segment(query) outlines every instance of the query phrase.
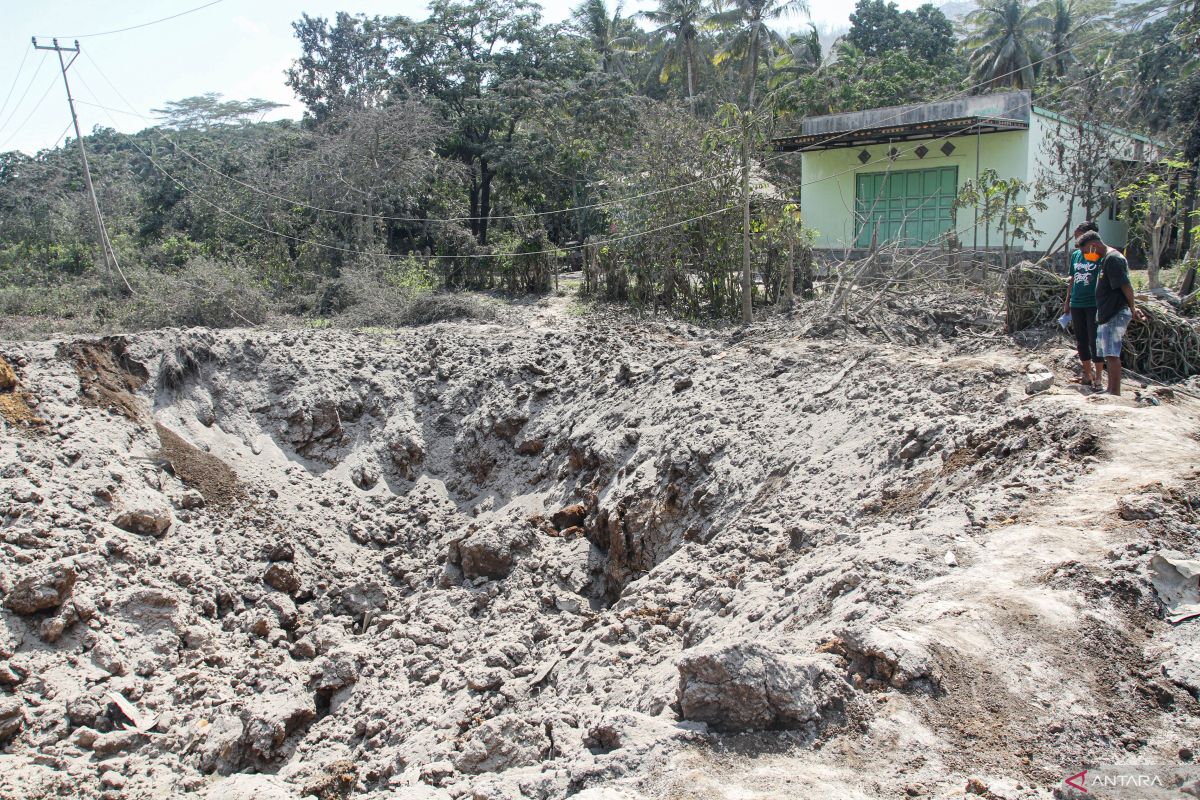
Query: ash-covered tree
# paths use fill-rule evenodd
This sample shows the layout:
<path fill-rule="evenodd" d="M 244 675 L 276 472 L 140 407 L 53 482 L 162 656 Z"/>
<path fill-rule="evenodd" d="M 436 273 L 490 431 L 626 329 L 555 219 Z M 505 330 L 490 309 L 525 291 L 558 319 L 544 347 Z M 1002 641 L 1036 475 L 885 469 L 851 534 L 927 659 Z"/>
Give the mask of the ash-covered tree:
<path fill-rule="evenodd" d="M 970 53 L 969 57 L 974 79 L 993 89 L 1007 88 L 1031 89 L 1035 86 L 1041 63 L 1045 55 L 1044 37 L 1051 30 L 1052 24 L 1042 4 L 1033 4 L 1026 0 L 984 0 L 980 8 L 968 15 L 967 20 L 970 30 L 966 43 Z"/>

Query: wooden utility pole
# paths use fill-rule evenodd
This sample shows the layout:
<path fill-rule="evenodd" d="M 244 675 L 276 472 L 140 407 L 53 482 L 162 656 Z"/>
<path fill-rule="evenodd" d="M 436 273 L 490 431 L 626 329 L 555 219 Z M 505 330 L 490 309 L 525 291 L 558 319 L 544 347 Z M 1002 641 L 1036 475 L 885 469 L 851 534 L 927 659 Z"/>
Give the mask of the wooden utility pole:
<path fill-rule="evenodd" d="M 743 243 L 741 323 L 749 326 L 753 320 L 752 300 L 753 280 L 751 265 L 750 220 L 750 147 L 749 143 L 750 133 L 748 120 L 743 119 L 742 170 L 741 179 L 743 215 Z"/>
<path fill-rule="evenodd" d="M 52 39 L 52 46 L 38 45 L 37 37 L 33 37 L 32 42 L 35 49 L 53 51 L 57 53 L 60 64 L 78 147 L 81 155 L 85 185 L 92 205 L 103 255 L 105 261 L 106 275 L 110 280 L 113 269 L 118 273 L 127 291 L 133 295 L 133 291 L 120 267 L 108 236 L 93 183 L 72 94 L 67 76 L 68 70 L 80 53 L 80 47 L 77 39 L 72 47 L 60 46 L 57 39 Z M 69 52 L 74 54 L 69 62 L 64 60 L 63 52 Z"/>

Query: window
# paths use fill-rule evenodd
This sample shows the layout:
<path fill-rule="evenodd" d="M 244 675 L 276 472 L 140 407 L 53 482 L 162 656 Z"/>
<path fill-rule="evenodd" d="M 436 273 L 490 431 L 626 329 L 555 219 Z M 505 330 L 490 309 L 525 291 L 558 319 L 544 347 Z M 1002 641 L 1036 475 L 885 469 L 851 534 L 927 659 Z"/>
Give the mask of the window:
<path fill-rule="evenodd" d="M 918 246 L 934 242 L 953 228 L 952 206 L 957 194 L 957 166 L 928 169 L 860 174 L 856 176 L 855 214 L 856 218 L 856 247 L 870 247 L 873 233 L 878 230 L 878 243 L 901 241 L 908 246 Z"/>

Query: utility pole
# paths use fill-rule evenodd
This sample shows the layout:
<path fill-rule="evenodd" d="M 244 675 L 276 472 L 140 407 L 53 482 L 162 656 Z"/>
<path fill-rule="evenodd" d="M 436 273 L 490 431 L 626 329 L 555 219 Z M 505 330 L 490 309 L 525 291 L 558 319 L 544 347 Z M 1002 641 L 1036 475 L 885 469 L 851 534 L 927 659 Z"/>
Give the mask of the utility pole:
<path fill-rule="evenodd" d="M 99 238 L 105 263 L 106 277 L 111 281 L 111 273 L 114 268 L 119 275 L 126 289 L 130 294 L 134 293 L 119 264 L 107 232 L 94 187 L 72 94 L 67 76 L 67 71 L 81 52 L 77 39 L 72 47 L 60 46 L 57 39 L 52 39 L 53 46 L 38 45 L 37 37 L 31 37 L 34 49 L 41 50 L 55 51 L 59 60 L 78 147 L 81 155 L 85 183 L 94 213 Z M 69 52 L 74 54 L 69 62 L 64 60 L 63 52 Z"/>

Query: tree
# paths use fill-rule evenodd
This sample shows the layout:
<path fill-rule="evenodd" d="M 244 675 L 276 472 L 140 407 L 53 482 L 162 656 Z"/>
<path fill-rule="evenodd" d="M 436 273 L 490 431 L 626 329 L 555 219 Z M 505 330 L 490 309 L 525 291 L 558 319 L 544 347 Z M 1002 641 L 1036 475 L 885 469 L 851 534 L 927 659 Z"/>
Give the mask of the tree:
<path fill-rule="evenodd" d="M 900 11 L 896 3 L 882 0 L 858 0 L 855 11 L 850 17 L 851 27 L 844 40 L 855 47 L 867 57 L 876 58 L 897 50 L 903 50 L 930 63 L 944 60 L 952 54 L 955 43 L 953 26 L 942 11 L 930 4 L 926 4 L 914 11 Z"/>
<path fill-rule="evenodd" d="M 943 66 L 912 58 L 905 50 L 889 51 L 874 59 L 868 57 L 851 44 L 842 41 L 836 48 L 836 59 L 824 64 L 815 72 L 799 75 L 777 89 L 780 108 L 803 115 L 836 113 L 925 101 L 956 89 L 961 85 L 963 74 L 961 66 L 953 60 Z"/>
<path fill-rule="evenodd" d="M 450 134 L 438 147 L 445 156 L 461 161 L 470 170 L 468 191 L 471 228 L 480 244 L 487 244 L 489 221 L 492 211 L 496 163 L 518 138 L 520 122 L 538 109 L 541 95 L 549 87 L 585 73 L 586 63 L 578 53 L 563 48 L 575 47 L 572 37 L 560 36 L 558 27 L 541 27 L 538 6 L 524 0 L 432 0 L 428 18 L 418 22 L 400 16 L 389 23 L 389 33 L 399 42 L 399 52 L 393 62 L 395 92 L 427 98 L 449 124 Z"/>
<path fill-rule="evenodd" d="M 975 79 L 980 82 L 986 82 L 990 88 L 1003 88 L 1032 89 L 1037 81 L 1038 65 L 1044 54 L 1041 38 L 1050 31 L 1052 26 L 1042 5 L 1030 5 L 1027 0 L 985 0 L 981 7 L 966 17 L 971 30 L 966 43 L 971 50 L 969 58 Z"/>
<path fill-rule="evenodd" d="M 293 23 L 294 34 L 301 44 L 302 53 L 287 72 L 286 83 L 304 103 L 311 117 L 319 122 L 343 110 L 376 106 L 386 98 L 390 79 L 388 61 L 392 51 L 381 17 L 354 16 L 340 11 L 331 27 L 326 19 L 303 15 L 301 20 Z"/>
<path fill-rule="evenodd" d="M 658 9 L 642 12 L 642 16 L 656 26 L 650 33 L 650 37 L 660 48 L 658 53 L 659 79 L 665 85 L 676 72 L 682 71 L 686 77 L 686 88 L 689 104 L 694 104 L 696 91 L 698 43 L 700 28 L 708 23 L 709 13 L 705 0 L 661 0 Z"/>
<path fill-rule="evenodd" d="M 1118 190 L 1117 195 L 1123 204 L 1121 218 L 1129 224 L 1130 238 L 1142 244 L 1147 258 L 1149 284 L 1151 289 L 1161 286 L 1159 275 L 1162 260 L 1180 223 L 1187 222 L 1183 217 L 1185 196 L 1180 186 L 1181 178 L 1191 165 L 1181 161 L 1166 160 L 1149 164 L 1147 172 Z"/>
<path fill-rule="evenodd" d="M 604 0 L 586 0 L 573 11 L 571 24 L 586 40 L 599 59 L 600 70 L 606 74 L 625 74 L 626 58 L 636 47 L 639 31 L 631 19 L 622 16 L 622 5 L 618 2 L 610 16 Z"/>
<path fill-rule="evenodd" d="M 210 92 L 205 94 L 166 102 L 163 108 L 152 109 L 153 113 L 162 118 L 164 126 L 177 129 L 196 129 L 207 130 L 215 126 L 234 123 L 243 124 L 261 120 L 264 115 L 275 109 L 287 107 L 283 104 L 254 97 L 244 101 L 222 101 L 220 93 Z"/>
<path fill-rule="evenodd" d="M 760 60 L 770 66 L 776 52 L 786 49 L 786 43 L 781 34 L 771 27 L 771 22 L 794 13 L 808 13 L 807 0 L 731 0 L 729 9 L 711 16 L 714 24 L 727 30 L 727 35 L 713 61 L 718 64 L 730 58 L 742 61 L 743 73 L 747 87 L 747 108 L 754 108 Z"/>

